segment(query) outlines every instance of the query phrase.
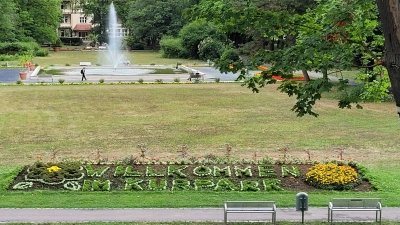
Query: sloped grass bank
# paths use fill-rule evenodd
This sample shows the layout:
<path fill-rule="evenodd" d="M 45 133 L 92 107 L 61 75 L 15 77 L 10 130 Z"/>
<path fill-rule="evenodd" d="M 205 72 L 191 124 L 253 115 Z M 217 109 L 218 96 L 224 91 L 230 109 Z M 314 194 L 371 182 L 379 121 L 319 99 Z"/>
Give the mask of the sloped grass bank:
<path fill-rule="evenodd" d="M 158 157 L 164 160 L 177 155 L 177 145 L 188 144 L 190 157 L 196 157 L 208 154 L 223 155 L 224 143 L 230 143 L 233 147 L 233 155 L 247 158 L 282 155 L 276 149 L 290 143 L 289 154 L 305 158 L 304 148 L 311 149 L 315 158 L 338 157 L 336 146 L 343 146 L 346 150 L 343 157 L 360 161 L 370 168 L 370 181 L 377 190 L 366 192 L 342 191 L 309 191 L 311 207 L 325 207 L 332 197 L 371 197 L 382 198 L 383 206 L 400 206 L 397 200 L 400 195 L 398 137 L 398 118 L 394 112 L 392 104 L 384 103 L 380 104 L 366 103 L 363 110 L 338 110 L 336 101 L 325 99 L 318 103 L 319 118 L 298 118 L 289 110 L 294 101 L 276 91 L 274 87 L 265 89 L 259 94 L 254 94 L 236 84 L 189 85 L 120 85 L 36 86 L 0 87 L 0 121 L 2 125 L 0 129 L 0 188 L 0 207 L 15 207 L 106 208 L 111 206 L 116 208 L 133 207 L 221 207 L 225 200 L 276 200 L 279 207 L 294 207 L 294 197 L 297 191 L 246 192 L 234 191 L 224 192 L 206 191 L 129 191 L 85 192 L 41 190 L 33 191 L 6 191 L 13 177 L 17 176 L 20 167 L 31 163 L 40 157 L 46 160 L 53 156 L 58 160 L 73 158 L 97 158 L 99 154 L 105 159 L 137 154 L 136 145 L 141 142 L 147 143 L 150 151 L 146 153 L 150 158 Z M 53 149 L 57 154 L 51 155 Z"/>

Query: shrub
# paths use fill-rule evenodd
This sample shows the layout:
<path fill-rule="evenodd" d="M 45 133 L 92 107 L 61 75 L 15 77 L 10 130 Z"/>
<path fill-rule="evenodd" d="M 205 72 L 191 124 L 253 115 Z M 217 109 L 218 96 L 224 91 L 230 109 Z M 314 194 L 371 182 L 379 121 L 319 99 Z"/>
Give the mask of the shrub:
<path fill-rule="evenodd" d="M 83 44 L 83 42 L 82 38 L 78 37 L 60 37 L 61 42 L 65 45 L 75 46 L 79 46 Z"/>
<path fill-rule="evenodd" d="M 103 78 L 99 80 L 99 83 L 104 83 L 105 81 Z"/>
<path fill-rule="evenodd" d="M 143 84 L 144 81 L 141 77 L 138 81 L 138 83 Z"/>
<path fill-rule="evenodd" d="M 211 23 L 202 21 L 195 21 L 186 25 L 180 30 L 179 35 L 182 41 L 182 45 L 188 52 L 190 58 L 199 58 L 198 51 L 198 47 L 201 41 L 208 37 L 210 37 L 216 40 L 226 40 L 226 36 L 222 33 L 218 33 L 216 26 Z"/>
<path fill-rule="evenodd" d="M 126 46 L 130 47 L 133 50 L 143 50 L 145 45 L 141 42 L 136 39 L 132 36 L 129 36 L 125 38 Z"/>
<path fill-rule="evenodd" d="M 36 52 L 36 56 L 39 57 L 44 57 L 48 56 L 49 52 L 48 49 L 40 48 L 42 49 L 40 49 Z"/>
<path fill-rule="evenodd" d="M 221 56 L 222 61 L 223 60 L 227 60 L 233 62 L 238 61 L 240 58 L 239 51 L 236 49 L 232 48 L 228 48 L 224 50 Z"/>
<path fill-rule="evenodd" d="M 12 61 L 16 60 L 16 56 L 12 55 L 6 55 L 8 54 L 4 55 L 0 55 L 0 61 Z"/>
<path fill-rule="evenodd" d="M 40 46 L 35 42 L 3 42 L 5 43 L 0 43 L 0 54 L 17 54 L 15 53 L 23 54 L 30 51 L 35 52 L 39 50 L 40 48 Z"/>
<path fill-rule="evenodd" d="M 218 83 L 220 82 L 220 78 L 216 77 L 218 78 L 215 78 L 215 82 Z"/>
<path fill-rule="evenodd" d="M 58 79 L 58 81 L 61 85 L 62 84 L 66 81 L 63 79 Z"/>
<path fill-rule="evenodd" d="M 65 66 L 72 66 L 68 63 L 66 63 Z"/>
<path fill-rule="evenodd" d="M 185 49 L 182 45 L 182 41 L 180 38 L 176 38 L 169 36 L 163 36 L 161 40 L 160 41 L 160 48 L 162 57 L 167 58 L 183 58 L 188 55 L 186 50 Z"/>
<path fill-rule="evenodd" d="M 216 40 L 210 37 L 205 38 L 207 39 L 202 40 L 198 46 L 198 50 L 199 58 L 203 60 L 214 60 L 220 58 L 224 49 L 224 46 L 222 42 L 218 40 Z"/>
<path fill-rule="evenodd" d="M 63 45 L 63 43 L 60 38 L 59 38 L 55 40 L 54 43 L 53 42 L 51 46 L 54 47 L 62 47 Z"/>
<path fill-rule="evenodd" d="M 144 46 L 146 46 L 141 42 L 135 42 L 130 45 L 128 46 L 131 47 L 132 50 L 144 50 Z"/>
<path fill-rule="evenodd" d="M 238 50 L 231 47 L 227 47 L 229 48 L 226 48 L 219 59 L 215 60 L 215 66 L 223 68 L 229 71 L 233 69 L 236 70 L 238 69 L 231 64 L 235 64 L 233 63 L 240 61 L 240 57 L 239 52 Z"/>
<path fill-rule="evenodd" d="M 164 83 L 163 82 L 163 80 L 161 79 L 157 79 L 156 78 L 155 83 L 160 84 Z"/>
<path fill-rule="evenodd" d="M 174 78 L 174 80 L 172 80 L 176 83 L 179 83 L 180 82 L 180 78 Z"/>

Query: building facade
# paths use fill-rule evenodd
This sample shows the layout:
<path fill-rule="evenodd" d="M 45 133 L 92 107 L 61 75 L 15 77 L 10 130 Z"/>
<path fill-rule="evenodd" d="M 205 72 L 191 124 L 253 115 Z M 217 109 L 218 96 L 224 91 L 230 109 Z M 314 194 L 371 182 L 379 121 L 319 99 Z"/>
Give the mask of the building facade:
<path fill-rule="evenodd" d="M 58 29 L 58 35 L 61 37 L 79 37 L 83 39 L 83 40 L 87 40 L 93 26 L 92 21 L 92 16 L 85 16 L 82 10 L 77 5 L 73 5 L 73 1 L 69 0 L 63 0 L 61 3 L 62 19 L 60 25 Z M 112 33 L 118 36 L 126 36 L 129 34 L 127 29 L 122 27 L 120 23 L 117 26 L 116 31 Z"/>

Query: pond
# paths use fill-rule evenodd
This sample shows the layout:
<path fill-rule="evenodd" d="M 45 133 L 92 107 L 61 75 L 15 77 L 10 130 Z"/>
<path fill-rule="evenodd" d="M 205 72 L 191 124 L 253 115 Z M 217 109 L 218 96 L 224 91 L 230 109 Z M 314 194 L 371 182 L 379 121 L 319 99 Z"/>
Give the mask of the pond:
<path fill-rule="evenodd" d="M 20 79 L 19 74 L 20 69 L 12 68 L 13 69 L 5 68 L 0 68 L 0 83 L 13 83 Z"/>

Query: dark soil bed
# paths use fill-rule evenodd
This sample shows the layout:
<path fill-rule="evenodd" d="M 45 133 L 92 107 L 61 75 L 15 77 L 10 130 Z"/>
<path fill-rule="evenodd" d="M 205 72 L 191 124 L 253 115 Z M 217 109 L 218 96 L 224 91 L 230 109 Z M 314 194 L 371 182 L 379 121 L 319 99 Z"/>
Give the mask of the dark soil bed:
<path fill-rule="evenodd" d="M 176 180 L 186 180 L 190 182 L 190 189 L 195 190 L 194 186 L 195 180 L 208 180 L 215 185 L 209 188 L 211 191 L 221 179 L 228 179 L 239 191 L 241 186 L 241 181 L 253 181 L 258 184 L 260 191 L 268 191 L 263 184 L 264 181 L 278 180 L 279 184 L 278 186 L 284 190 L 308 192 L 309 191 L 318 191 L 319 189 L 309 185 L 302 179 L 312 165 L 294 165 L 300 170 L 300 176 L 296 177 L 290 174 L 282 178 L 282 165 L 270 165 L 274 175 L 267 177 L 260 176 L 259 165 L 252 164 L 240 165 L 235 165 L 221 164 L 219 165 L 204 165 L 214 171 L 214 166 L 220 169 L 221 173 L 217 177 L 214 173 L 204 176 L 200 176 L 193 173 L 194 169 L 200 165 L 132 165 L 131 170 L 140 174 L 137 176 L 129 176 L 116 173 L 117 169 L 117 165 L 89 165 L 94 170 L 101 171 L 102 168 L 109 168 L 100 176 L 90 176 L 84 165 L 79 171 L 79 174 L 84 174 L 79 179 L 59 180 L 55 180 L 53 183 L 49 182 L 44 182 L 39 179 L 29 179 L 31 176 L 28 171 L 28 165 L 21 171 L 10 186 L 9 190 L 57 190 L 65 190 L 65 184 L 68 182 L 74 182 L 83 188 L 85 182 L 92 182 L 96 180 L 101 182 L 110 181 L 111 191 L 124 191 L 126 188 L 127 179 L 136 179 L 144 190 L 150 190 L 149 185 L 150 180 L 154 180 L 158 186 L 164 179 L 167 183 L 165 190 L 171 190 Z M 374 189 L 371 184 L 366 181 L 363 181 L 352 190 L 361 192 L 368 191 L 373 191 Z M 235 172 L 235 166 L 243 170 L 249 166 L 251 171 L 251 177 L 242 173 L 239 177 Z M 14 188 L 19 184 L 29 184 L 27 188 Z M 174 173 L 169 174 L 168 166 L 178 171 Z M 230 175 L 223 171 L 229 165 Z M 291 169 L 293 165 L 285 165 L 285 167 Z M 149 169 L 153 172 L 145 174 Z M 127 165 L 123 165 L 124 172 Z M 179 175 L 179 173 L 185 175 L 185 177 Z M 155 176 L 156 173 L 160 176 Z"/>

